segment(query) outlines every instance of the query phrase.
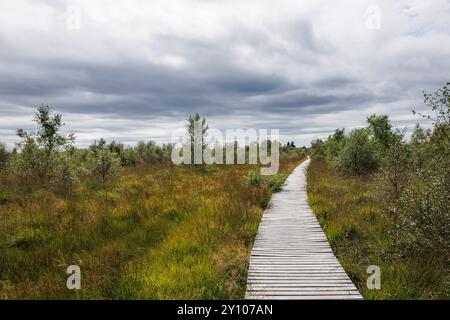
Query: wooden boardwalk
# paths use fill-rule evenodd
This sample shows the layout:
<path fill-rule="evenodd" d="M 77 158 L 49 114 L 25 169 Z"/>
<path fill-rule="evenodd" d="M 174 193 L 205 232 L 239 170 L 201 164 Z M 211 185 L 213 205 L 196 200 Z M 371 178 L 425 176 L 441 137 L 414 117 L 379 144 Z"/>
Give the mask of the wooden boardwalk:
<path fill-rule="evenodd" d="M 325 235 L 307 202 L 306 181 L 306 169 L 309 164 L 309 159 L 298 166 L 288 178 L 282 192 L 274 194 L 268 208 L 263 215 L 251 255 L 247 283 L 246 299 L 363 299 L 360 294 L 349 278 L 333 253 Z"/>

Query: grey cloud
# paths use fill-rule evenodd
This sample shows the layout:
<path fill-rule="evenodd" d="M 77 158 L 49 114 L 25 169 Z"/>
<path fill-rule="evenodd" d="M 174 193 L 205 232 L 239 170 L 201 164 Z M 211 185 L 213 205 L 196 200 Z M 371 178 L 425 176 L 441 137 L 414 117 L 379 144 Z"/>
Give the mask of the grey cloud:
<path fill-rule="evenodd" d="M 107 7 L 92 3 L 85 8 L 84 27 L 78 31 L 66 31 L 61 15 L 70 2 L 41 1 L 51 9 L 35 29 L 9 19 L 0 35 L 0 140 L 12 141 L 14 124 L 2 120 L 16 117 L 19 124 L 30 124 L 32 107 L 41 103 L 50 104 L 74 121 L 70 127 L 75 131 L 86 133 L 86 123 L 76 122 L 79 118 L 111 136 L 127 140 L 144 137 L 162 139 L 170 136 L 169 124 L 184 120 L 189 113 L 202 112 L 219 126 L 231 124 L 235 126 L 275 127 L 307 144 L 302 135 L 309 139 L 315 134 L 320 135 L 342 126 L 354 127 L 363 124 L 368 113 L 385 112 L 395 115 L 409 112 L 413 104 L 421 106 L 421 89 L 434 90 L 448 81 L 450 45 L 450 36 L 442 32 L 450 23 L 445 17 L 446 9 L 433 9 L 446 3 L 440 0 L 424 9 L 407 6 L 403 0 L 398 6 L 387 1 L 378 1 L 386 14 L 394 15 L 396 19 L 386 19 L 387 23 L 398 23 L 377 31 L 357 29 L 365 23 L 357 23 L 349 1 L 344 4 L 325 4 L 320 1 L 307 1 L 300 7 L 296 1 L 285 0 L 281 6 L 267 0 L 253 3 L 254 12 L 244 13 L 237 2 L 219 2 L 210 5 L 218 9 L 205 14 L 202 20 L 189 5 L 190 0 L 179 6 L 180 16 L 164 16 L 164 1 L 156 10 L 147 4 L 134 11 L 138 17 L 130 22 L 119 21 L 121 28 L 101 16 Z M 206 3 L 197 2 L 194 8 L 207 9 Z M 166 132 L 152 135 L 152 122 L 157 129 Z M 108 124 L 108 119 L 123 120 L 121 124 Z M 401 126 L 416 120 L 398 120 Z M 301 13 L 309 6 L 314 14 Z M 329 17 L 341 18 L 339 26 Z M 31 9 L 35 2 L 24 1 Z M 13 8 L 15 1 L 6 0 Z M 130 6 L 138 5 L 131 0 Z"/>

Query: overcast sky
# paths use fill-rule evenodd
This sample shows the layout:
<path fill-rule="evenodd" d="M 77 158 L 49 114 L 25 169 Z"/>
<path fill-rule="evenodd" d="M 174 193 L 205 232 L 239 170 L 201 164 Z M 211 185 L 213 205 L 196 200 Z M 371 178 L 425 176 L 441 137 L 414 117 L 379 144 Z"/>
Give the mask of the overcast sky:
<path fill-rule="evenodd" d="M 278 128 L 285 139 L 294 140 L 301 145 L 308 145 L 311 139 L 326 136 L 338 127 L 353 128 L 364 125 L 366 117 L 373 113 L 388 113 L 396 125 L 402 128 L 413 125 L 418 119 L 409 111 L 423 108 L 421 90 L 436 90 L 450 80 L 450 0 L 381 0 L 362 1 L 280 0 L 158 0 L 72 1 L 0 0 L 0 140 L 12 146 L 15 140 L 15 128 L 32 129 L 33 106 L 47 103 L 64 116 L 67 130 L 76 133 L 78 145 L 86 145 L 96 138 L 117 139 L 130 144 L 140 140 L 169 141 L 171 132 L 183 125 L 184 119 L 191 113 L 198 112 L 207 117 L 210 126 L 218 129 L 233 128 Z"/>

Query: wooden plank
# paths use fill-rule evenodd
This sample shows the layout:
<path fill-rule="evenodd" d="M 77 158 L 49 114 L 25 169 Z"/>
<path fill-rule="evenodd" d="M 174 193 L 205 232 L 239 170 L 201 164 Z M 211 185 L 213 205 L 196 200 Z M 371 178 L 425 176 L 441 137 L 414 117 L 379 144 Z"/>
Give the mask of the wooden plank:
<path fill-rule="evenodd" d="M 362 297 L 334 255 L 325 235 L 307 202 L 306 183 L 306 176 L 305 172 L 310 160 L 308 159 L 295 169 L 288 178 L 282 192 L 274 194 L 262 218 L 252 251 L 249 263 L 246 297 L 248 299 L 362 299 Z"/>
<path fill-rule="evenodd" d="M 349 299 L 361 300 L 362 296 L 358 293 L 353 295 L 315 295 L 271 295 L 267 294 L 255 295 L 250 295 L 246 296 L 246 299 L 255 300 L 267 299 L 270 300 L 351 300 Z"/>

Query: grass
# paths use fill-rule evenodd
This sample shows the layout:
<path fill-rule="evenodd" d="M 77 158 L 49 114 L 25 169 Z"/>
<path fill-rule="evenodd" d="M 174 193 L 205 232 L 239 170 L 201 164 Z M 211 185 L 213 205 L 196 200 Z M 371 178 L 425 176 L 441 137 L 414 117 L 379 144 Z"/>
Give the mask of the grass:
<path fill-rule="evenodd" d="M 399 255 L 395 248 L 393 236 L 391 232 L 394 222 L 383 212 L 382 205 L 383 201 L 377 193 L 377 181 L 372 176 L 344 177 L 328 166 L 322 161 L 312 161 L 308 171 L 308 200 L 326 234 L 334 252 L 345 269 L 362 294 L 367 299 L 446 299 L 450 298 L 448 263 L 435 257 L 424 255 Z M 381 269 L 381 290 L 369 290 L 365 282 L 369 276 L 366 271 L 369 265 L 378 265 Z"/>
<path fill-rule="evenodd" d="M 0 176 L 0 299 L 238 299 L 244 297 L 248 258 L 264 207 L 269 201 L 272 190 L 267 182 L 252 185 L 241 182 L 256 167 L 237 165 L 196 169 L 161 165 L 146 166 L 124 169 L 118 178 L 105 185 L 99 184 L 89 178 L 83 179 L 72 195 L 60 195 L 32 185 L 21 185 L 11 177 Z M 71 291 L 66 288 L 66 267 L 73 264 L 80 265 L 82 274 L 82 289 Z M 280 175 L 272 179 L 284 180 L 287 175 L 301 160 L 281 161 Z M 279 181 L 274 189 L 279 189 Z"/>

